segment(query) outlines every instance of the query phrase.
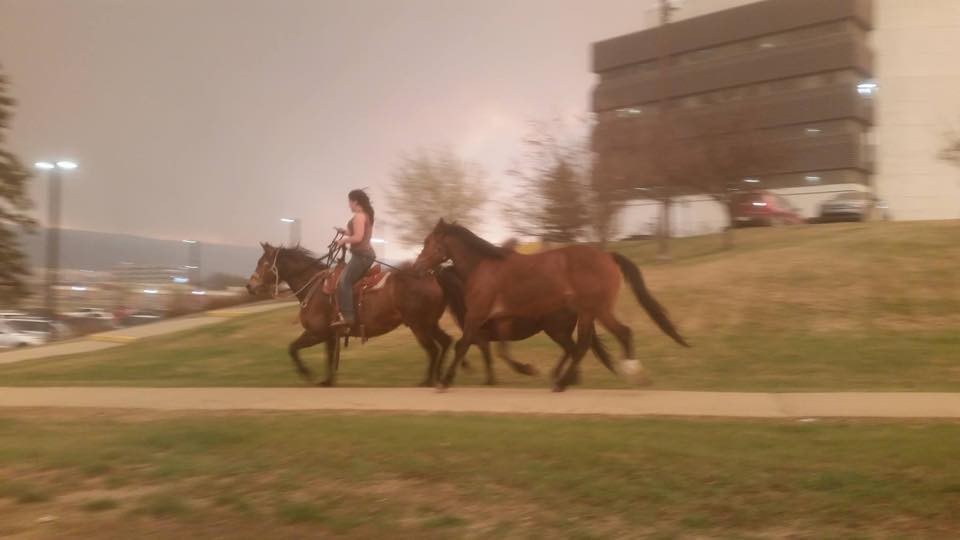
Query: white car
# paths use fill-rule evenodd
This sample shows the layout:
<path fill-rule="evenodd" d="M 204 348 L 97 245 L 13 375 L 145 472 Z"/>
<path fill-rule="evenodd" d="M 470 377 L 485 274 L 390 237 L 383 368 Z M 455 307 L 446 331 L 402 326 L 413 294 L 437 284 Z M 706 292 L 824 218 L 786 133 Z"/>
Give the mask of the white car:
<path fill-rule="evenodd" d="M 0 321 L 0 348 L 15 348 L 45 344 L 51 340 L 54 327 L 49 321 L 28 319 L 11 319 Z"/>
<path fill-rule="evenodd" d="M 65 313 L 64 316 L 74 318 L 85 318 L 109 320 L 115 319 L 111 313 L 99 308 L 81 308 L 73 312 Z"/>

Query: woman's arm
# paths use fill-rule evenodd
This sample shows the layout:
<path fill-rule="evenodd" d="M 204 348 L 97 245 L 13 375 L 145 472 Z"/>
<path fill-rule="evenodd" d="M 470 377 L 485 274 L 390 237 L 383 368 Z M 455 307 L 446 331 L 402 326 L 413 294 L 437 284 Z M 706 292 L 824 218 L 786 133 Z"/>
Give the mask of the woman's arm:
<path fill-rule="evenodd" d="M 340 245 L 360 243 L 363 240 L 365 231 L 367 218 L 365 214 L 359 213 L 353 217 L 353 230 L 354 232 L 352 236 L 343 238 L 338 242 Z"/>

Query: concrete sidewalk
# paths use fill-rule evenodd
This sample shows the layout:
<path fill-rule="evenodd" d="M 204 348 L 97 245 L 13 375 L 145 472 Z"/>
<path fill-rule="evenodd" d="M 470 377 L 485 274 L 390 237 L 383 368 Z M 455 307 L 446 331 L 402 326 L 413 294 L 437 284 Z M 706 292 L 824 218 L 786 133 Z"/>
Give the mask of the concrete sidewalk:
<path fill-rule="evenodd" d="M 0 407 L 116 408 L 121 409 L 181 410 L 346 411 L 388 411 L 529 414 L 767 418 L 960 418 L 960 393 L 748 393 L 617 390 L 572 390 L 560 394 L 538 389 L 484 388 L 456 388 L 446 393 L 419 388 L 196 388 L 55 387 L 0 387 Z"/>
<path fill-rule="evenodd" d="M 84 336 L 77 339 L 39 347 L 33 347 L 0 353 L 0 364 L 8 364 L 28 360 L 94 352 L 134 342 L 146 338 L 164 335 L 214 324 L 231 318 L 249 315 L 295 306 L 296 302 L 284 301 L 268 301 L 208 312 L 201 314 L 167 320 L 151 324 L 126 328 Z"/>

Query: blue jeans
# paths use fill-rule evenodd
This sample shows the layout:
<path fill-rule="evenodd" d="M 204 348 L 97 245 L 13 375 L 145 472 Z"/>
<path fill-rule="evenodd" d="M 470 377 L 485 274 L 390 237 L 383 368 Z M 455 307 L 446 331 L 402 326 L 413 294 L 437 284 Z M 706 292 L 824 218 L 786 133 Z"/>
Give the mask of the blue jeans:
<path fill-rule="evenodd" d="M 353 299 L 353 286 L 363 277 L 373 264 L 375 257 L 373 254 L 353 253 L 343 273 L 338 286 L 338 301 L 341 314 L 347 322 L 353 323 L 355 318 L 355 311 Z"/>

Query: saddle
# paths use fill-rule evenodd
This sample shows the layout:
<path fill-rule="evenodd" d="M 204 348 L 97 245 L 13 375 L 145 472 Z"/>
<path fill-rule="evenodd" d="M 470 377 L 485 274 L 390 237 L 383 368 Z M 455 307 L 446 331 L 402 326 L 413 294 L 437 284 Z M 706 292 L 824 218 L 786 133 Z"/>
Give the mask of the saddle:
<path fill-rule="evenodd" d="M 365 329 L 362 323 L 362 313 L 365 293 L 369 291 L 375 291 L 384 287 L 391 272 L 383 272 L 380 264 L 374 264 L 353 287 L 353 296 L 357 321 L 359 328 L 359 335 L 364 343 L 366 339 Z M 335 292 L 346 266 L 342 261 L 334 269 L 324 280 L 322 288 L 323 292 L 332 298 L 335 309 L 339 310 L 338 300 Z"/>
<path fill-rule="evenodd" d="M 384 281 L 390 272 L 383 272 L 380 264 L 374 263 L 366 273 L 353 287 L 354 297 L 359 299 L 359 295 L 365 291 L 376 288 Z M 340 262 L 329 275 L 324 279 L 322 292 L 327 295 L 334 295 L 346 265 Z"/>

